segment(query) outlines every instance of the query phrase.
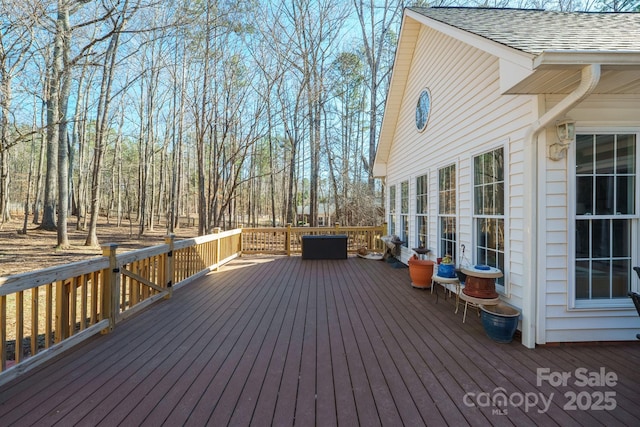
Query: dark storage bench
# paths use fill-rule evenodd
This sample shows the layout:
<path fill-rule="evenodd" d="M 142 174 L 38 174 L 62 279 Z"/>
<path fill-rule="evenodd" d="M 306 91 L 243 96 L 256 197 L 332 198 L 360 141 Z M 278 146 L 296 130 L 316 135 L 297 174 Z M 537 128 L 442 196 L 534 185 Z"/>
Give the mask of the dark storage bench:
<path fill-rule="evenodd" d="M 347 235 L 307 235 L 302 237 L 302 259 L 347 259 Z"/>

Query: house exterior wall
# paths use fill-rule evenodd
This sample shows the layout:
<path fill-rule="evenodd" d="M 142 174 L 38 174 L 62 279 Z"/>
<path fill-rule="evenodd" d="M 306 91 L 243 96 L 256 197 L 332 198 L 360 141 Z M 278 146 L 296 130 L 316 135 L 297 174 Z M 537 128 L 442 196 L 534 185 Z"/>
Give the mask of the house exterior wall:
<path fill-rule="evenodd" d="M 426 27 L 422 27 L 418 38 L 387 165 L 386 186 L 396 185 L 398 195 L 402 181 L 409 181 L 409 240 L 400 257 L 406 263 L 411 253 L 410 248 L 417 246 L 415 217 L 416 207 L 416 177 L 428 174 L 428 190 L 429 240 L 426 246 L 432 250 L 432 260 L 440 255 L 438 245 L 438 169 L 452 164 L 456 164 L 457 186 L 457 226 L 458 254 L 461 245 L 465 245 L 467 260 L 474 263 L 472 164 L 474 156 L 501 147 L 505 150 L 506 180 L 505 245 L 505 286 L 503 299 L 516 307 L 522 307 L 524 258 L 523 229 L 524 222 L 523 181 L 524 164 L 523 139 L 527 127 L 533 120 L 532 110 L 535 97 L 529 96 L 499 95 L 499 59 Z M 418 132 L 415 125 L 415 108 L 420 92 L 427 87 L 431 94 L 431 111 L 426 130 Z M 398 204 L 395 212 L 401 212 Z"/>
<path fill-rule="evenodd" d="M 632 340 L 640 328 L 640 321 L 630 299 L 626 299 L 620 307 L 574 308 L 572 290 L 574 283 L 571 272 L 573 268 L 572 254 L 574 250 L 574 210 L 573 205 L 575 196 L 572 181 L 572 168 L 575 163 L 575 146 L 571 146 L 565 159 L 557 161 L 542 157 L 546 205 L 544 211 L 545 215 L 540 220 L 544 235 L 545 268 L 541 271 L 540 282 L 545 284 L 543 300 L 545 307 L 545 342 L 595 341 Z M 576 121 L 576 132 L 586 131 L 593 132 L 615 132 L 636 133 L 640 132 L 640 95 L 592 95 L 566 115 Z M 545 104 L 547 109 L 551 108 L 561 100 L 560 96 L 547 96 Z M 551 139 L 556 137 L 549 132 L 546 137 Z M 638 240 L 638 229 L 633 237 Z"/>
<path fill-rule="evenodd" d="M 525 210 L 525 163 L 524 137 L 529 126 L 543 114 L 562 100 L 564 96 L 500 95 L 498 58 L 438 32 L 423 25 L 417 40 L 400 110 L 386 166 L 386 186 L 395 185 L 397 197 L 396 212 L 400 217 L 400 183 L 407 181 L 409 185 L 409 226 L 407 246 L 401 250 L 400 259 L 406 263 L 417 245 L 415 216 L 416 208 L 416 178 L 426 174 L 428 178 L 428 246 L 432 260 L 440 256 L 438 245 L 438 169 L 455 163 L 457 180 L 457 228 L 458 254 L 461 245 L 465 245 L 467 259 L 474 264 L 473 201 L 473 156 L 501 147 L 505 149 L 505 287 L 502 291 L 502 300 L 521 309 L 532 294 L 537 298 L 536 343 L 633 339 L 640 328 L 640 321 L 631 303 L 616 308 L 578 309 L 572 307 L 572 282 L 573 198 L 571 180 L 573 153 L 569 151 L 567 158 L 557 161 L 547 157 L 547 141 L 555 141 L 555 129 L 548 129 L 538 134 L 538 186 L 537 213 Z M 640 132 L 640 100 L 638 95 L 592 95 L 566 115 L 576 121 L 577 131 L 588 130 Z M 528 215 L 537 215 L 536 223 L 538 243 L 536 293 L 526 289 L 525 260 L 531 255 L 526 253 L 525 231 Z M 421 133 L 415 127 L 415 109 L 419 94 L 426 87 L 431 93 L 431 111 L 426 129 Z M 639 241 L 640 226 L 636 226 L 634 238 Z"/>

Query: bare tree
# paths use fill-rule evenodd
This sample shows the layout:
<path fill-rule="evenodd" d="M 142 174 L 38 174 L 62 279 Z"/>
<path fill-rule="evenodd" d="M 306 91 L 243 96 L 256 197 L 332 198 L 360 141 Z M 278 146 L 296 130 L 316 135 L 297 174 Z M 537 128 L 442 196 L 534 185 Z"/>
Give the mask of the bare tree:
<path fill-rule="evenodd" d="M 30 9 L 28 4 L 18 4 L 14 1 L 0 0 L 0 7 L 4 10 L 9 10 L 13 12 L 0 19 L 0 224 L 11 218 L 8 207 L 9 199 L 9 149 L 17 144 L 21 137 L 17 135 L 11 136 L 10 126 L 11 106 L 13 97 L 12 88 L 12 82 L 15 75 L 23 70 L 33 41 L 33 26 L 39 15 L 37 8 Z"/>
<path fill-rule="evenodd" d="M 326 85 L 325 78 L 331 54 L 336 47 L 338 38 L 347 15 L 344 3 L 331 0 L 318 1 L 306 0 L 282 1 L 282 7 L 277 10 L 282 22 L 279 26 L 281 41 L 277 43 L 285 48 L 286 55 L 280 56 L 301 74 L 302 91 L 305 95 L 304 105 L 308 127 L 306 138 L 309 151 L 309 180 L 310 184 L 309 201 L 309 219 L 312 226 L 317 225 L 318 213 L 318 194 L 322 128 L 322 115 L 323 105 L 326 101 Z"/>
<path fill-rule="evenodd" d="M 356 195 L 368 181 L 373 152 L 370 142 L 380 116 L 371 112 L 372 101 L 379 109 L 388 73 L 395 33 L 388 28 L 396 3 L 382 1 L 362 3 L 360 16 L 342 0 L 283 0 L 260 4 L 217 1 L 157 3 L 152 0 L 124 0 L 101 2 L 86 0 L 50 0 L 46 12 L 53 15 L 35 25 L 44 35 L 42 49 L 31 48 L 32 58 L 47 57 L 46 61 L 29 61 L 29 69 L 47 69 L 47 79 L 30 86 L 46 100 L 47 123 L 45 144 L 47 164 L 46 185 L 36 185 L 36 200 L 46 198 L 43 227 L 58 230 L 58 245 L 67 246 L 66 225 L 69 207 L 78 217 L 78 228 L 88 221 L 86 245 L 97 245 L 97 219 L 106 208 L 108 220 L 115 209 L 118 226 L 125 210 L 141 234 L 166 218 L 169 231 L 180 225 L 179 216 L 198 212 L 199 235 L 207 233 L 215 226 L 232 227 L 245 218 L 257 225 L 268 215 L 269 223 L 294 222 L 299 205 L 310 209 L 309 223 L 316 225 L 321 203 L 334 203 L 343 223 L 362 217 L 357 214 Z M 377 39 L 368 46 L 380 68 L 377 79 L 370 80 L 366 46 L 353 46 L 349 52 L 367 66 L 357 72 L 335 66 L 346 32 L 344 24 L 349 12 L 368 25 L 362 33 Z M 19 77 L 19 96 L 29 93 L 25 77 Z M 365 81 L 379 82 L 374 98 Z M 376 18 L 370 21 L 366 11 L 372 10 Z"/>
<path fill-rule="evenodd" d="M 81 5 L 88 2 L 88 0 L 77 0 L 75 4 L 62 0 L 58 0 L 58 17 L 56 21 L 56 30 L 53 63 L 51 78 L 51 88 L 55 88 L 50 93 L 49 101 L 53 104 L 48 115 L 48 131 L 51 138 L 48 142 L 57 141 L 57 159 L 58 217 L 57 229 L 58 247 L 67 248 L 69 244 L 67 229 L 67 223 L 69 204 L 69 177 L 68 173 L 69 161 L 67 130 L 68 121 L 67 116 L 68 103 L 71 87 L 71 65 L 70 61 L 71 35 L 70 15 Z M 50 156 L 49 161 L 53 161 Z"/>
<path fill-rule="evenodd" d="M 369 117 L 369 143 L 368 152 L 369 188 L 372 193 L 375 187 L 372 172 L 375 156 L 379 122 L 381 117 L 383 93 L 389 80 L 391 69 L 390 62 L 393 56 L 392 50 L 395 44 L 404 3 L 402 0 L 371 0 L 367 2 L 363 0 L 353 0 L 360 26 L 365 57 L 369 72 L 369 101 L 368 105 Z"/>
<path fill-rule="evenodd" d="M 637 0 L 600 0 L 595 3 L 595 8 L 600 11 L 607 12 L 623 12 L 627 11 L 632 12 L 640 12 L 640 2 Z"/>
<path fill-rule="evenodd" d="M 111 18 L 112 27 L 110 41 L 104 59 L 102 69 L 102 79 L 96 121 L 96 137 L 93 170 L 91 178 L 91 203 L 89 227 L 85 245 L 90 246 L 98 246 L 97 231 L 97 221 L 99 213 L 100 188 L 101 182 L 100 176 L 107 136 L 109 119 L 109 110 L 111 103 L 111 93 L 116 65 L 117 54 L 120 42 L 120 36 L 126 25 L 128 18 L 128 0 L 125 0 L 120 11 Z"/>
<path fill-rule="evenodd" d="M 171 137 L 172 161 L 170 190 L 169 201 L 169 223 L 168 232 L 173 233 L 175 228 L 179 228 L 181 186 L 182 168 L 184 115 L 185 111 L 184 106 L 184 94 L 186 83 L 186 64 L 184 60 L 178 61 L 179 55 L 184 54 L 184 38 L 176 38 L 174 47 L 173 82 L 173 96 Z"/>

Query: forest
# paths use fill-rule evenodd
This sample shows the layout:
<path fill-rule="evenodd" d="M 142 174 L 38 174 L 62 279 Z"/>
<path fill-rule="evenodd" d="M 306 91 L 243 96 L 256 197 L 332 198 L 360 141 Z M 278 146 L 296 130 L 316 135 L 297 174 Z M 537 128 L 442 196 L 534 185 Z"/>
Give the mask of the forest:
<path fill-rule="evenodd" d="M 404 6 L 524 7 L 563 10 L 638 11 L 638 1 L 509 1 L 291 0 L 0 0 L 0 224 L 16 216 L 24 217 L 23 233 L 27 233 L 27 220 L 57 234 L 58 247 L 68 247 L 68 222 L 74 216 L 77 229 L 86 231 L 86 246 L 97 246 L 96 226 L 100 215 L 118 224 L 134 222 L 139 235 L 160 226 L 172 232 L 185 217 L 197 225 L 200 236 L 217 227 L 228 229 L 241 226 L 319 225 L 329 211 L 331 220 L 346 225 L 378 225 L 383 219 L 383 184 L 372 177 L 371 171 Z"/>

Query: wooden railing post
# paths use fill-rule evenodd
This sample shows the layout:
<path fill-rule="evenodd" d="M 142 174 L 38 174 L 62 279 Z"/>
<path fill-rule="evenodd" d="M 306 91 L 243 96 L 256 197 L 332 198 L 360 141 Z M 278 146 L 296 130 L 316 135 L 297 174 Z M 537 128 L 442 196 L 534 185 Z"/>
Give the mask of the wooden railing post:
<path fill-rule="evenodd" d="M 55 333 L 55 341 L 57 344 L 70 336 L 69 323 L 70 322 L 69 315 L 69 291 L 68 282 L 65 280 L 58 280 L 55 287 L 56 295 Z"/>
<path fill-rule="evenodd" d="M 285 239 L 285 245 L 287 256 L 291 256 L 291 230 L 292 226 L 291 223 L 287 223 L 287 229 Z"/>
<path fill-rule="evenodd" d="M 221 245 L 220 237 L 218 236 L 216 240 L 216 244 L 215 263 L 215 267 L 214 271 L 217 271 L 219 268 Z M 220 227 L 215 227 L 213 230 L 213 234 L 218 234 L 222 231 Z"/>
<path fill-rule="evenodd" d="M 102 279 L 102 290 L 101 307 L 101 319 L 109 319 L 109 327 L 101 332 L 108 333 L 112 331 L 115 326 L 116 319 L 118 312 L 118 308 L 120 288 L 120 269 L 117 263 L 116 253 L 118 245 L 114 243 L 109 243 L 102 246 L 102 255 L 109 258 L 109 268 L 103 272 Z"/>
<path fill-rule="evenodd" d="M 387 222 L 383 222 L 380 231 L 380 235 L 381 237 L 387 234 L 388 230 L 388 224 Z M 379 243 L 380 247 L 384 249 L 385 247 L 385 246 L 380 239 L 378 243 Z"/>
<path fill-rule="evenodd" d="M 367 248 L 371 250 L 377 250 L 377 248 L 375 245 L 375 236 L 377 232 L 377 228 L 373 226 L 373 228 L 367 231 Z"/>
<path fill-rule="evenodd" d="M 175 234 L 170 234 L 165 237 L 165 242 L 169 247 L 168 251 L 165 257 L 165 279 L 166 281 L 163 285 L 167 288 L 168 292 L 167 298 L 171 298 L 173 291 L 174 275 L 175 271 L 174 250 Z"/>

